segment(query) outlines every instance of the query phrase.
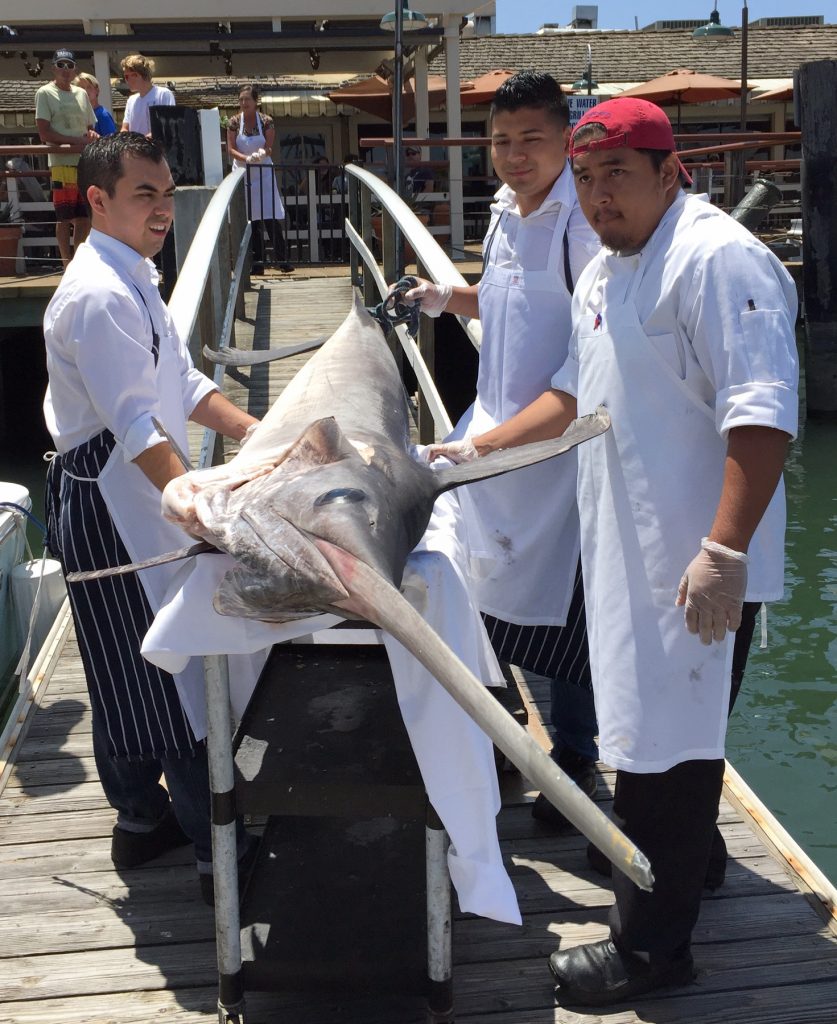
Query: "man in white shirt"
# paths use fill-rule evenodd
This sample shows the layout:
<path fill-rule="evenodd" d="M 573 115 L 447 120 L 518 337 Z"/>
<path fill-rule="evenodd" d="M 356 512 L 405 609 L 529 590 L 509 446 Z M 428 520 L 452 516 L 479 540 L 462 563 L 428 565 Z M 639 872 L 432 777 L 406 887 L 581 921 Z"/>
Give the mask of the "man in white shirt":
<path fill-rule="evenodd" d="M 165 484 L 185 471 L 172 446 L 157 430 L 155 420 L 187 451 L 186 418 L 240 440 L 256 420 L 224 399 L 211 380 L 195 369 L 160 296 L 153 262 L 172 224 L 174 184 L 159 145 L 136 133 L 119 134 L 92 142 L 79 161 L 79 182 L 92 210 L 92 231 L 66 272 L 45 313 L 44 325 L 49 381 L 44 407 L 46 422 L 58 453 L 51 464 L 47 484 L 48 548 L 59 557 L 66 572 L 109 568 L 188 546 L 192 538 L 162 518 L 159 499 Z M 192 711 L 199 696 L 202 673 L 198 664 L 173 677 L 144 661 L 139 647 L 168 586 L 169 566 L 141 573 L 70 584 L 68 590 L 92 706 L 94 755 L 105 795 L 119 815 L 113 832 L 112 859 L 118 868 L 134 867 L 193 840 L 205 899 L 211 900 L 210 800 L 205 744 Z M 247 852 L 247 836 L 240 830 L 241 853 Z M 169 793 L 158 781 L 164 771 Z"/>
<path fill-rule="evenodd" d="M 154 61 L 140 54 L 132 54 L 123 59 L 121 63 L 124 80 L 132 92 L 127 101 L 121 131 L 134 131 L 151 137 L 150 109 L 153 106 L 175 106 L 175 97 L 171 90 L 166 87 L 153 84 Z"/>
<path fill-rule="evenodd" d="M 455 287 L 423 281 L 405 295 L 407 300 L 420 299 L 422 312 L 434 317 L 445 311 L 480 319 L 482 327 L 476 401 L 456 426 L 452 438 L 481 433 L 511 417 L 540 394 L 568 355 L 572 286 L 601 245 L 579 207 L 567 156 L 570 110 L 557 82 L 545 72 L 522 71 L 508 79 L 497 91 L 491 110 L 492 162 L 504 186 L 497 192 L 483 249 L 483 275 L 478 285 Z M 579 533 L 575 491 L 576 457 L 571 452 L 560 459 L 472 486 L 462 500 L 474 556 L 485 556 L 494 564 L 489 576 L 476 584 L 478 600 L 495 650 L 501 659 L 552 679 L 551 719 L 555 735 L 552 755 L 561 769 L 590 797 L 596 792 L 596 722 L 591 685 L 579 557 Z M 563 815 L 540 795 L 533 806 L 533 816 L 558 828 L 569 825 Z"/>
<path fill-rule="evenodd" d="M 706 877 L 723 777 L 724 742 L 733 664 L 733 635 L 748 612 L 782 595 L 785 512 L 782 471 L 787 445 L 797 431 L 796 289 L 775 255 L 726 214 L 680 188 L 688 178 L 676 155 L 671 127 L 661 108 L 642 100 L 617 97 L 590 110 L 573 130 L 571 155 L 580 205 L 605 246 L 580 277 L 573 299 L 573 333 L 566 362 L 543 395 L 509 421 L 472 440 L 478 454 L 561 434 L 573 417 L 606 405 L 613 429 L 579 448 L 578 493 L 586 605 L 602 761 L 617 767 L 614 820 L 649 858 L 655 878 L 653 893 L 642 892 L 620 872 L 613 872 L 615 899 L 608 939 L 551 954 L 550 963 L 559 1002 L 603 1006 L 664 986 L 684 984 L 694 977 L 690 941 Z"/>

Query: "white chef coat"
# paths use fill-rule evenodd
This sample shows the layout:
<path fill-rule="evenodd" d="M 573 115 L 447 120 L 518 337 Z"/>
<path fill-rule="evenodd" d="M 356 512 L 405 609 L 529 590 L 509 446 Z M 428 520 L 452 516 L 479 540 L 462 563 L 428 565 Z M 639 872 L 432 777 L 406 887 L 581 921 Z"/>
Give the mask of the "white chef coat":
<path fill-rule="evenodd" d="M 141 97 L 139 93 L 132 93 L 127 100 L 123 119 L 123 123 L 127 123 L 130 131 L 148 135 L 151 130 L 149 107 L 154 106 L 174 106 L 176 103 L 174 95 L 171 90 L 164 86 L 152 85 L 146 95 Z"/>
<path fill-rule="evenodd" d="M 566 166 L 538 209 L 524 217 L 520 214 L 515 193 L 508 185 L 498 191 L 484 245 L 485 268 L 478 291 L 483 338 L 480 354 L 476 401 L 459 422 L 452 437 L 483 433 L 514 415 L 549 388 L 551 377 L 566 357 L 571 328 L 569 288 L 601 245 L 578 207 L 572 171 Z M 578 561 L 579 542 L 575 495 L 576 455 L 572 452 L 552 461 L 471 486 L 463 505 L 468 520 L 472 554 L 494 565 L 479 584 L 478 599 L 483 611 L 503 620 L 523 625 L 565 625 Z M 568 244 L 571 282 L 565 281 L 565 234 Z"/>
<path fill-rule="evenodd" d="M 698 658 L 702 644 L 684 630 L 682 609 L 672 610 L 678 579 L 709 529 L 720 492 L 726 435 L 733 427 L 761 424 L 796 435 L 798 408 L 794 326 L 797 302 L 795 286 L 776 258 L 746 230 L 701 199 L 680 193 L 641 252 L 627 257 L 603 251 L 581 276 L 573 302 L 573 335 L 567 362 L 552 380 L 553 387 L 577 395 L 580 415 L 609 397 L 613 416 L 613 429 L 580 454 L 579 501 L 591 659 L 603 759 L 619 768 L 641 772 L 663 771 L 690 757 L 722 757 L 731 641 L 708 648 L 699 668 L 688 669 L 689 657 Z M 747 601 L 771 600 L 781 597 L 785 514 L 781 483 L 751 543 Z M 674 435 L 677 439 L 667 463 L 660 467 L 657 455 Z M 700 503 L 693 537 L 681 527 Z M 638 451 L 635 442 L 643 437 L 662 439 Z"/>

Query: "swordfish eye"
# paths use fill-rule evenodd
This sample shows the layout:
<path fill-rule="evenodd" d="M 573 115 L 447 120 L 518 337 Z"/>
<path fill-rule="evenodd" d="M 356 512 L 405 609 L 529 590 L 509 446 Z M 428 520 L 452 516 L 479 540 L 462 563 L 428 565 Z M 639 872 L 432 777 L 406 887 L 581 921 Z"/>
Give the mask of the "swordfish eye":
<path fill-rule="evenodd" d="M 333 489 L 324 493 L 317 498 L 314 503 L 315 507 L 331 504 L 339 504 L 358 503 L 364 501 L 367 497 L 366 493 L 360 489 L 343 487 Z"/>

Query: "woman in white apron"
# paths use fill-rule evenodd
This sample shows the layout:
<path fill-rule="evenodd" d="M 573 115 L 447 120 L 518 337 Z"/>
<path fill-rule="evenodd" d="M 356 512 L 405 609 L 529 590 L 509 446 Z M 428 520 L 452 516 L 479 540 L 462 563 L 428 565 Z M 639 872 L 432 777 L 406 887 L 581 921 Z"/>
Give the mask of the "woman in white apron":
<path fill-rule="evenodd" d="M 240 113 L 229 120 L 227 130 L 227 153 L 233 160 L 233 167 L 246 167 L 246 179 L 248 216 L 253 226 L 253 273 L 263 273 L 265 257 L 264 234 L 266 230 L 276 259 L 281 260 L 280 269 L 287 272 L 293 270 L 293 266 L 285 261 L 285 248 L 281 222 L 285 217 L 285 208 L 278 188 L 272 155 L 275 138 L 275 129 L 269 116 L 260 114 L 257 108 L 259 96 L 257 86 L 243 86 L 239 95 Z"/>

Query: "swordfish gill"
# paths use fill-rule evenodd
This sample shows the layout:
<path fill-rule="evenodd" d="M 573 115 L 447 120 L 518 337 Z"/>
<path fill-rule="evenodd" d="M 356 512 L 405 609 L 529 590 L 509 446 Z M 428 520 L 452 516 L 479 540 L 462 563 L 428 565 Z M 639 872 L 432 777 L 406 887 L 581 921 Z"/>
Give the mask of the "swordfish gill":
<path fill-rule="evenodd" d="M 552 760 L 508 714 L 398 591 L 406 560 L 426 529 L 435 499 L 447 490 L 552 458 L 607 430 L 610 420 L 605 409 L 574 421 L 561 438 L 497 452 L 469 463 L 434 469 L 410 456 L 408 402 L 398 370 L 380 327 L 356 297 L 350 315 L 291 381 L 238 454 L 224 466 L 187 473 L 168 484 L 162 500 L 164 516 L 236 558 L 237 566 L 226 574 L 212 602 L 219 613 L 280 622 L 324 612 L 370 620 L 396 637 L 430 672 L 520 770 L 625 873 L 644 889 L 654 881 L 647 859 L 559 769 Z"/>

